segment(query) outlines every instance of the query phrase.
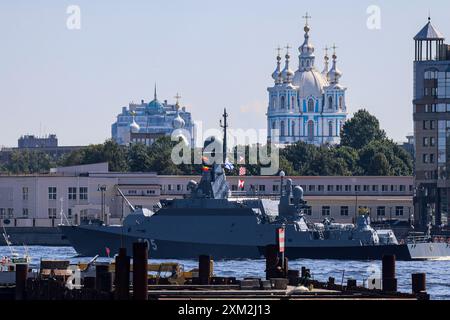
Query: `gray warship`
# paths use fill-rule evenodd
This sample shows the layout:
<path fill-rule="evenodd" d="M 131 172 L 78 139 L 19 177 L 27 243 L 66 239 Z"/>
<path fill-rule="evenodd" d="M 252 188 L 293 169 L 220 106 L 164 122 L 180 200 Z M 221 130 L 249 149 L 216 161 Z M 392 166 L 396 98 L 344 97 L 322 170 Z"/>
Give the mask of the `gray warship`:
<path fill-rule="evenodd" d="M 290 259 L 380 260 L 385 254 L 395 254 L 398 260 L 421 260 L 450 258 L 450 245 L 446 243 L 432 243 L 431 237 L 411 238 L 406 243 L 399 243 L 392 230 L 376 230 L 370 226 L 370 217 L 363 214 L 358 217 L 355 224 L 338 224 L 326 219 L 321 223 L 310 223 L 303 212 L 308 206 L 301 186 L 294 186 L 291 180 L 280 176 L 280 201 L 253 197 L 233 197 L 226 181 L 225 165 L 214 163 L 202 176 L 199 182 L 192 181 L 187 185 L 190 195 L 182 199 L 162 200 L 156 209 L 136 209 L 127 201 L 133 212 L 126 217 L 121 225 L 106 225 L 99 221 L 75 225 L 60 225 L 59 227 L 79 255 L 90 256 L 116 254 L 122 246 L 131 252 L 133 243 L 137 241 L 148 241 L 149 257 L 157 259 L 196 259 L 200 255 L 210 255 L 218 260 L 239 259 L 261 259 L 264 255 L 266 246 L 276 244 L 275 233 L 280 228 L 285 228 L 285 255 Z M 224 140 L 226 142 L 226 113 L 225 111 Z M 205 147 L 214 140 L 205 141 Z"/>

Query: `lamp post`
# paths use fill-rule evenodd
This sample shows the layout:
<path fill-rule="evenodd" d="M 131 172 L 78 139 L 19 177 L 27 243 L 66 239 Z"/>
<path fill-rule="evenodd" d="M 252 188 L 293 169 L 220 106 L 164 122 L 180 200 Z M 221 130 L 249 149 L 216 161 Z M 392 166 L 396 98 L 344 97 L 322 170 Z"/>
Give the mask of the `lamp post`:
<path fill-rule="evenodd" d="M 392 207 L 389 207 L 390 211 L 390 218 L 389 225 L 392 225 Z"/>
<path fill-rule="evenodd" d="M 282 198 L 283 196 L 283 182 L 284 178 L 286 175 L 284 171 L 281 171 L 279 175 L 280 175 L 280 194 Z"/>

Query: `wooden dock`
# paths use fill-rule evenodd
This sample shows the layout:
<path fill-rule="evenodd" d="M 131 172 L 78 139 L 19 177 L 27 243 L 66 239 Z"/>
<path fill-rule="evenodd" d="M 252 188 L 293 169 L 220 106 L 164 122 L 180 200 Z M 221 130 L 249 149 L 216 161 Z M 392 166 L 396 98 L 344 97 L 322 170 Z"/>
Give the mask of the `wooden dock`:
<path fill-rule="evenodd" d="M 233 277 L 214 277 L 212 269 L 213 264 L 210 256 L 199 256 L 198 274 L 185 278 L 185 273 L 179 278 L 149 278 L 149 272 L 153 267 L 148 264 L 148 252 L 147 243 L 134 243 L 133 252 L 133 265 L 125 249 L 121 249 L 113 265 L 96 265 L 95 276 L 84 277 L 80 286 L 75 287 L 68 285 L 68 270 L 53 270 L 48 263 L 37 278 L 29 278 L 29 269 L 27 264 L 18 264 L 16 268 L 16 286 L 0 288 L 0 300 L 65 300 L 69 301 L 86 300 L 184 300 L 188 301 L 203 300 L 239 301 L 256 300 L 277 301 L 290 300 L 429 300 L 429 296 L 426 292 L 426 274 L 412 274 L 412 293 L 398 292 L 395 268 L 395 256 L 384 256 L 382 263 L 383 276 L 382 281 L 382 289 L 370 289 L 358 286 L 356 280 L 348 279 L 346 284 L 337 285 L 334 278 L 330 278 L 326 283 L 313 280 L 309 270 L 304 267 L 300 270 L 289 270 L 287 258 L 280 263 L 275 251 L 267 247 L 266 258 L 266 279 L 250 278 L 239 280 Z M 173 264 L 166 264 L 168 268 Z"/>

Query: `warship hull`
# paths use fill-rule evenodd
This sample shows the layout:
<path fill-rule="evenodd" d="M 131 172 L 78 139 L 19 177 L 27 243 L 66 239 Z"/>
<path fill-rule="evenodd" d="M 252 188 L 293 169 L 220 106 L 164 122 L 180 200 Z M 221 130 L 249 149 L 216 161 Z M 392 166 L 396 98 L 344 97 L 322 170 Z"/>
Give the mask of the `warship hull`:
<path fill-rule="evenodd" d="M 132 255 L 132 244 L 137 241 L 148 241 L 149 255 L 152 259 L 198 259 L 198 255 L 210 255 L 217 260 L 250 259 L 260 259 L 264 257 L 265 246 L 228 244 L 200 243 L 185 241 L 176 241 L 152 239 L 127 235 L 123 234 L 120 226 L 101 227 L 83 226 L 59 226 L 61 230 L 79 255 L 91 257 L 96 255 L 107 256 L 108 251 L 111 257 L 116 254 L 121 247 L 127 248 L 128 253 Z M 394 254 L 399 261 L 444 259 L 450 259 L 450 245 L 446 243 L 418 243 L 414 244 L 355 246 L 298 245 L 286 244 L 286 255 L 290 260 L 303 259 L 332 260 L 380 260 L 385 254 Z"/>

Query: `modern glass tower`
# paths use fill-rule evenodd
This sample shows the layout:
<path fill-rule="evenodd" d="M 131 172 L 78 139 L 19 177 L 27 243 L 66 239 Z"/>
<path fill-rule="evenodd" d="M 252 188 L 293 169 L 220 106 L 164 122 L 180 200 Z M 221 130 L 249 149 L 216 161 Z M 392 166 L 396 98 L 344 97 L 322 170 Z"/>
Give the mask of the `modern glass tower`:
<path fill-rule="evenodd" d="M 414 129 L 416 158 L 415 167 L 415 224 L 422 228 L 427 228 L 430 224 L 437 227 L 448 225 L 448 215 L 450 211 L 450 46 L 444 43 L 444 36 L 438 31 L 429 18 L 428 22 L 414 38 L 415 44 L 414 79 Z"/>

